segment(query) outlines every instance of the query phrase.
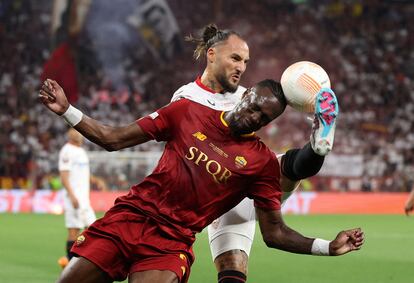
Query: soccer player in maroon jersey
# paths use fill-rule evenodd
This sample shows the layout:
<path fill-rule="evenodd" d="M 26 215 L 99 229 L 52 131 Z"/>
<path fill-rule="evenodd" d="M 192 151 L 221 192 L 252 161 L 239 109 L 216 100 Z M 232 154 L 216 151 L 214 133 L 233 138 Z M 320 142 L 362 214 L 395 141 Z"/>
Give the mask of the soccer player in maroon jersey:
<path fill-rule="evenodd" d="M 238 83 L 246 69 L 249 59 L 249 49 L 247 44 L 237 32 L 230 30 L 219 30 L 216 25 L 212 24 L 204 27 L 199 37 L 190 36 L 186 39 L 197 44 L 194 54 L 196 60 L 202 59 L 206 60 L 206 67 L 202 75 L 192 82 L 182 86 L 173 94 L 172 102 L 184 98 L 191 100 L 213 109 L 223 111 L 232 110 L 240 101 L 242 95 L 246 89 Z M 246 282 L 249 256 L 254 237 L 256 226 L 256 218 L 253 200 L 246 198 L 236 206 L 215 220 L 208 228 L 209 241 L 212 257 L 217 269 L 219 283 L 237 283 Z M 332 91 L 327 90 L 318 93 L 315 105 L 314 124 L 309 142 L 301 148 L 293 148 L 284 153 L 277 156 L 280 164 L 280 182 L 283 193 L 282 200 L 286 200 L 299 185 L 300 180 L 316 175 L 324 164 L 324 157 L 332 150 L 336 120 L 338 113 L 338 104 Z M 329 95 L 332 99 L 328 100 L 324 97 Z"/>
<path fill-rule="evenodd" d="M 196 234 L 219 216 L 233 207 L 245 197 L 254 199 L 263 238 L 267 246 L 294 253 L 322 255 L 341 255 L 361 248 L 364 241 L 364 235 L 360 228 L 342 231 L 330 242 L 303 236 L 286 225 L 280 212 L 280 199 L 279 164 L 275 155 L 253 133 L 276 118 L 284 111 L 286 104 L 280 84 L 271 80 L 262 81 L 244 93 L 241 102 L 231 111 L 217 111 L 187 99 L 173 102 L 151 114 L 128 125 L 119 127 L 106 126 L 84 114 L 69 104 L 63 90 L 55 81 L 46 80 L 41 87 L 39 98 L 49 110 L 61 116 L 72 126 L 90 140 L 110 151 L 117 150 L 143 143 L 149 140 L 167 141 L 164 152 L 152 174 L 139 184 L 132 186 L 128 194 L 117 199 L 114 206 L 99 220 L 94 223 L 79 236 L 72 249 L 75 256 L 63 272 L 58 282 L 62 283 L 71 282 L 83 283 L 111 282 L 129 277 L 129 282 L 187 282 L 193 260 L 192 246 Z"/>

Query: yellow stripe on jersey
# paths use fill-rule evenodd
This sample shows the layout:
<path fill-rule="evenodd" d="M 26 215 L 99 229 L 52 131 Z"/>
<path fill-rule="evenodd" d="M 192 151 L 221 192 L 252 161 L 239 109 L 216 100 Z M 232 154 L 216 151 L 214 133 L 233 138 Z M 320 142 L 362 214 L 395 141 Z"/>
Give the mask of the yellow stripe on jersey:
<path fill-rule="evenodd" d="M 224 119 L 224 112 L 225 114 L 224 110 L 220 115 L 220 119 L 224 126 L 229 127 L 227 122 Z M 241 137 L 250 137 L 255 135 L 255 132 L 251 132 L 253 133 L 245 134 L 241 135 Z"/>

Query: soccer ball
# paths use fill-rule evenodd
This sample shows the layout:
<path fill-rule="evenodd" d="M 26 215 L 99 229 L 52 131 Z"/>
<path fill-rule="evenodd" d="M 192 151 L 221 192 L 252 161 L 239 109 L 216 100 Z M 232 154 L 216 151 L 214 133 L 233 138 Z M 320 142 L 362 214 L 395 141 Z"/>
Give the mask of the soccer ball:
<path fill-rule="evenodd" d="M 283 73 L 281 79 L 281 85 L 288 104 L 295 109 L 304 112 L 313 113 L 315 108 L 315 99 L 317 93 L 319 92 L 321 88 L 330 88 L 331 86 L 329 77 L 325 70 L 320 66 L 314 63 L 307 61 L 300 61 L 289 66 Z"/>

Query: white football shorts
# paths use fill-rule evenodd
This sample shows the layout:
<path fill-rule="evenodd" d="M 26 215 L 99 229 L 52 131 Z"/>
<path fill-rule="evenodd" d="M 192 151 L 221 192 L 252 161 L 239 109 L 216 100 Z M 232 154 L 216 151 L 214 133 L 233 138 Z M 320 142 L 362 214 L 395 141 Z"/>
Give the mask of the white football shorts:
<path fill-rule="evenodd" d="M 256 217 L 254 205 L 254 200 L 246 198 L 232 209 L 214 221 L 208 227 L 208 232 L 210 248 L 213 260 L 218 256 L 225 252 L 232 250 L 242 250 L 249 256 L 255 233 Z M 292 192 L 284 193 L 284 202 L 289 197 L 294 190 L 296 190 L 300 182 L 293 182 L 287 179 L 281 180 L 281 185 L 287 187 L 283 190 Z M 283 154 L 277 156 L 280 163 Z"/>
<path fill-rule="evenodd" d="M 252 199 L 246 198 L 235 207 L 214 221 L 208 227 L 209 243 L 213 260 L 221 254 L 227 251 L 239 249 L 245 251 L 249 255 L 254 237 L 256 221 L 254 204 Z"/>
<path fill-rule="evenodd" d="M 64 216 L 65 214 L 65 227 L 68 228 L 75 228 L 82 229 L 87 227 L 93 223 L 96 219 L 96 215 L 91 207 L 87 207 L 75 209 L 72 207 L 69 208 L 67 207 L 66 206 Z"/>

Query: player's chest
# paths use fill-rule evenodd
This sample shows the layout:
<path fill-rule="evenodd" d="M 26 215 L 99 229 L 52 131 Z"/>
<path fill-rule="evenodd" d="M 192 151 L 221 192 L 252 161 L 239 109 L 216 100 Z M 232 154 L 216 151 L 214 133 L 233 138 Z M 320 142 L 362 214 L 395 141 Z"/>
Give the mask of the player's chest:
<path fill-rule="evenodd" d="M 73 153 L 72 160 L 73 167 L 80 170 L 88 170 L 89 168 L 89 159 L 86 153 L 81 151 L 79 151 Z"/>
<path fill-rule="evenodd" d="M 245 179 L 245 175 L 250 177 L 258 168 L 257 160 L 252 153 L 255 149 L 255 145 L 253 141 L 247 142 L 237 142 L 224 139 L 220 135 L 218 138 L 216 132 L 210 132 L 205 129 L 199 128 L 193 128 L 192 131 L 188 132 L 182 142 L 177 145 L 182 159 L 189 167 L 196 172 L 206 175 L 213 181 L 218 184 L 236 183 L 240 180 Z"/>

